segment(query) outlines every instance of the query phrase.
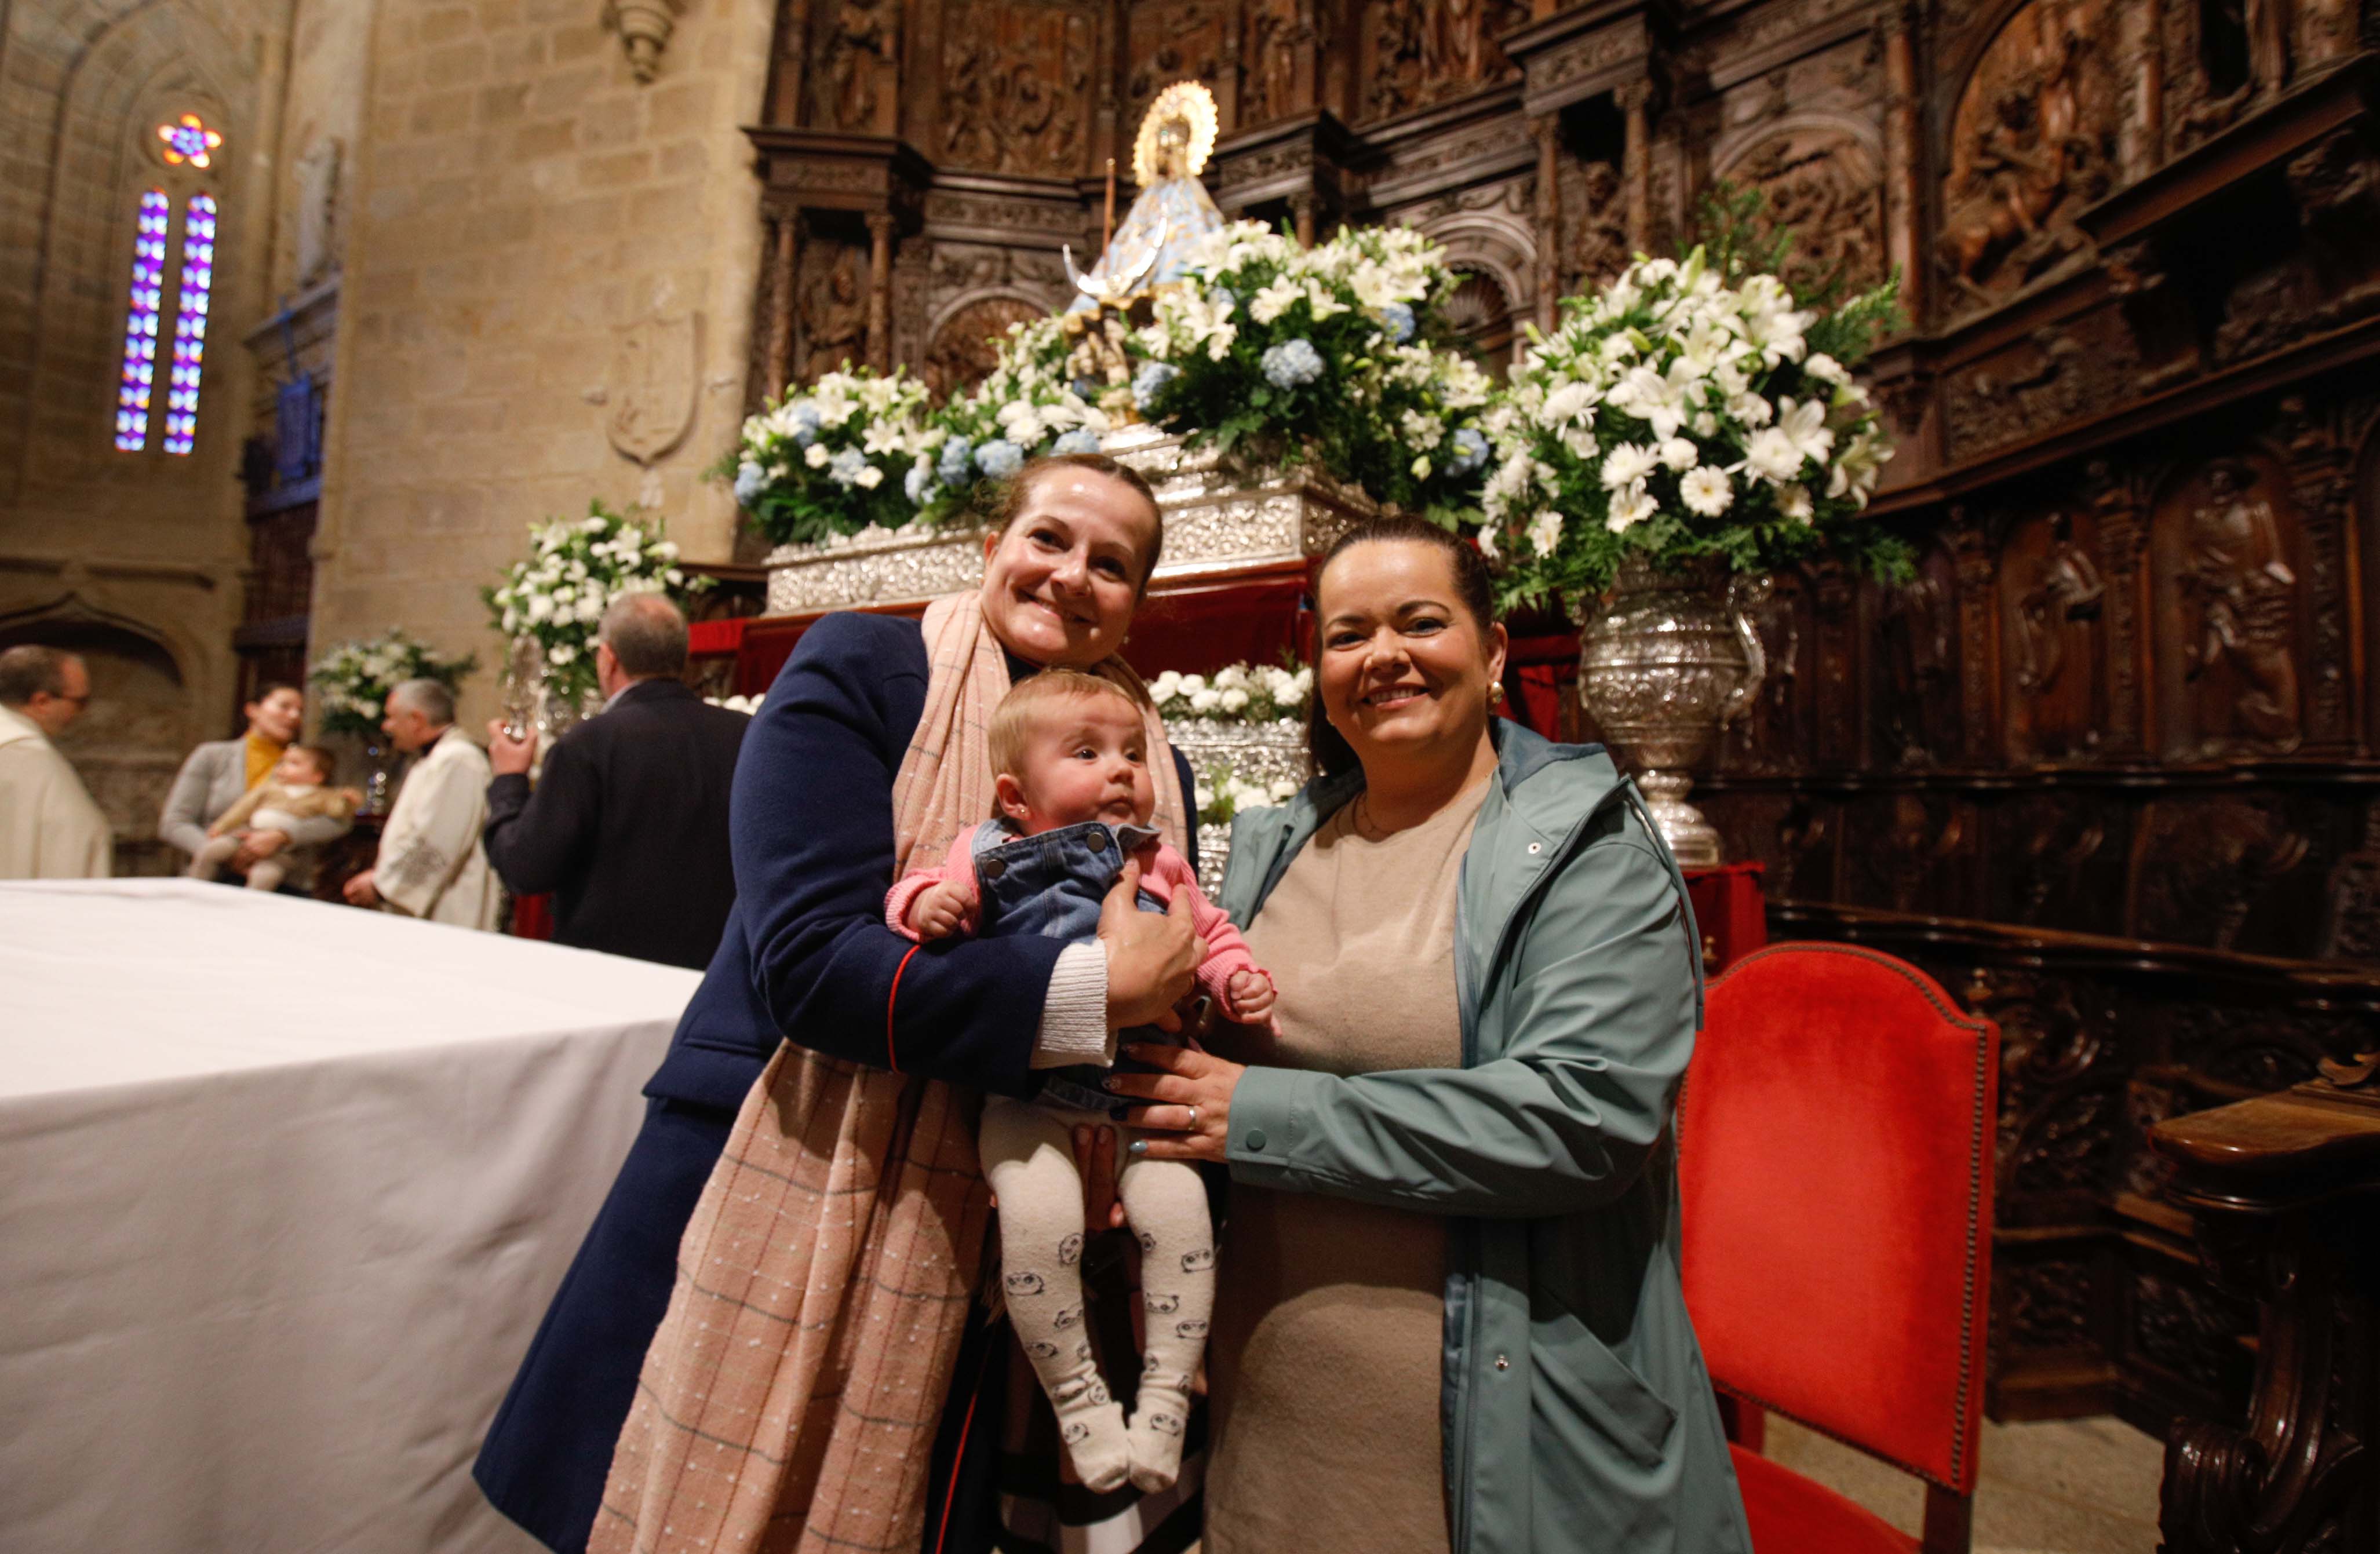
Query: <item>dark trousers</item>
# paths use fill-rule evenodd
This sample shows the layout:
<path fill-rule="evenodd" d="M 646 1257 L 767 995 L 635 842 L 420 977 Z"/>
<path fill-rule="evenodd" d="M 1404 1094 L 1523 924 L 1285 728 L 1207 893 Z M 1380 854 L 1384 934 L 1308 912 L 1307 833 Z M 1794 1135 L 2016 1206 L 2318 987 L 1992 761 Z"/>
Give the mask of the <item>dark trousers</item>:
<path fill-rule="evenodd" d="M 612 1189 L 554 1298 L 492 1425 L 473 1473 L 492 1505 L 559 1554 L 583 1554 L 596 1515 L 618 1436 L 633 1401 L 646 1351 L 666 1311 L 685 1229 L 733 1127 L 734 1113 L 655 1099 Z"/>

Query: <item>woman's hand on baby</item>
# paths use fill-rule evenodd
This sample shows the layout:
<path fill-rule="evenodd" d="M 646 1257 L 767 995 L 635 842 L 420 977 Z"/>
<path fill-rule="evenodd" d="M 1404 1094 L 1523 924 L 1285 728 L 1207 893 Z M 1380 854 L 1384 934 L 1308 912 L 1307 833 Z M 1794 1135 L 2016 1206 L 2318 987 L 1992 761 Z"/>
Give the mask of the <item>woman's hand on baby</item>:
<path fill-rule="evenodd" d="M 1226 1158 L 1231 1100 L 1245 1068 L 1198 1049 L 1134 1042 L 1124 1047 L 1125 1055 L 1165 1072 L 1154 1074 L 1124 1072 L 1111 1074 L 1103 1082 L 1110 1092 L 1143 1103 L 1131 1105 L 1121 1120 L 1148 1135 L 1131 1146 L 1136 1159 L 1223 1161 Z"/>
<path fill-rule="evenodd" d="M 911 902 L 907 923 L 923 942 L 951 937 L 964 927 L 970 904 L 964 890 L 953 882 L 942 881 L 927 888 Z"/>
<path fill-rule="evenodd" d="M 1165 915 L 1140 911 L 1136 901 L 1142 868 L 1137 857 L 1127 860 L 1103 903 L 1097 934 L 1108 955 L 1108 1025 L 1111 1030 L 1153 1024 L 1169 1032 L 1179 1028 L 1180 1019 L 1173 1007 L 1192 990 L 1196 971 L 1209 949 L 1194 929 L 1188 892 L 1176 892 Z"/>

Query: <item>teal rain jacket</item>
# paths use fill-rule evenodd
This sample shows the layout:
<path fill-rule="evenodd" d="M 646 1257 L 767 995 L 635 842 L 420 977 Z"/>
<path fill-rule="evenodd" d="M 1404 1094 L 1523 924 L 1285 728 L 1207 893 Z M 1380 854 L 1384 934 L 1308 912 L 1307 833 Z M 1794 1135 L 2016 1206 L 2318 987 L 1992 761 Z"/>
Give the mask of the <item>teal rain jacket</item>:
<path fill-rule="evenodd" d="M 1635 794 L 1599 747 L 1558 745 L 1498 718 L 1498 765 L 1461 868 L 1454 942 L 1463 1067 L 1354 1075 L 1252 1067 L 1232 1096 L 1227 1153 L 1233 1180 L 1449 1216 L 1441 1413 L 1455 1554 L 1751 1554 L 1743 1512 L 1711 1388 L 1682 1300 L 1672 1107 L 1701 1019 L 1701 955 L 1683 880 Z M 1312 783 L 1286 807 L 1249 812 L 1236 822 L 1220 904 L 1244 928 L 1253 920 L 1301 847 L 1363 784 L 1354 771 Z"/>

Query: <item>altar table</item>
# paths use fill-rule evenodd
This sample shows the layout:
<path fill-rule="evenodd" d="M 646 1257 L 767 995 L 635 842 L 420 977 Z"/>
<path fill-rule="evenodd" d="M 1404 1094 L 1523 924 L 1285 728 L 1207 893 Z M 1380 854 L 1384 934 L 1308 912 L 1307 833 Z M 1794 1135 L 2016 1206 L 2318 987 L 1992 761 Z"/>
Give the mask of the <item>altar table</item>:
<path fill-rule="evenodd" d="M 535 1547 L 484 1503 L 468 1475 L 479 1439 L 643 1114 L 639 1094 L 699 976 L 691 971 L 269 894 L 176 880 L 0 884 L 0 1544 L 14 1551 L 520 1551 Z"/>

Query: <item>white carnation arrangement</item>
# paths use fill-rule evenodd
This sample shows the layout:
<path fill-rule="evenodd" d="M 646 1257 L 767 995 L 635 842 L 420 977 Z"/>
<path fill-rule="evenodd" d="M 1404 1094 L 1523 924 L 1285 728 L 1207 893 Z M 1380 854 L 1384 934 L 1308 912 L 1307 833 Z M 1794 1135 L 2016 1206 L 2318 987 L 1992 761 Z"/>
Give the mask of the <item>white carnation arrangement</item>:
<path fill-rule="evenodd" d="M 1295 796 L 1302 784 L 1292 779 L 1280 779 L 1267 784 L 1244 778 L 1229 767 L 1219 765 L 1208 772 L 1203 786 L 1198 819 L 1204 825 L 1226 825 L 1243 810 L 1281 806 Z"/>
<path fill-rule="evenodd" d="M 1439 249 L 1418 231 L 1402 226 L 1347 227 L 1310 249 L 1259 224 L 1242 221 L 1209 234 L 1192 253 L 1185 283 L 1159 291 L 1152 321 L 1135 336 L 1143 361 L 1132 382 L 1135 406 L 1144 418 L 1227 451 L 1252 438 L 1286 464 L 1312 457 L 1332 476 L 1360 487 L 1386 506 L 1455 521 L 1470 516 L 1490 452 L 1481 422 L 1493 385 L 1475 362 L 1447 346 L 1441 307 L 1458 282 Z"/>
<path fill-rule="evenodd" d="M 660 528 L 617 514 L 598 502 L 579 519 L 556 519 L 531 528 L 532 547 L 529 558 L 512 566 L 500 585 L 482 590 L 492 625 L 508 639 L 525 637 L 538 642 L 550 693 L 568 705 L 582 704 L 597 687 L 594 656 L 598 624 L 613 599 L 635 592 L 660 592 L 684 598 L 710 586 L 709 577 L 689 577 L 679 565 L 679 547 L 663 537 Z"/>
<path fill-rule="evenodd" d="M 1803 307 L 1774 273 L 1728 273 L 1698 247 L 1682 261 L 1641 258 L 1599 294 L 1567 299 L 1562 322 L 1550 336 L 1536 336 L 1488 419 L 1496 465 L 1486 487 L 1480 544 L 1500 565 L 1506 601 L 1599 596 L 1631 552 L 1669 572 L 1715 556 L 1732 572 L 1772 571 L 1829 546 L 1888 577 L 1908 565 L 1906 544 L 1862 516 L 1893 446 L 1847 364 L 1864 355 L 1894 307 L 1892 282 L 1826 313 Z"/>
<path fill-rule="evenodd" d="M 1208 675 L 1164 671 L 1148 687 L 1160 716 L 1170 722 L 1194 721 L 1210 724 L 1233 723 L 1255 725 L 1305 716 L 1312 691 L 1313 673 L 1307 666 L 1295 669 L 1235 663 Z"/>
<path fill-rule="evenodd" d="M 453 689 L 477 666 L 473 654 L 447 660 L 400 628 L 394 627 L 378 638 L 337 644 L 324 651 L 310 668 L 309 677 L 316 691 L 314 705 L 322 735 L 347 735 L 371 743 L 379 739 L 388 691 L 405 681 L 419 678 L 434 679 Z"/>
<path fill-rule="evenodd" d="M 934 417 L 934 427 L 904 477 L 904 492 L 920 518 L 932 523 L 965 505 L 980 482 L 1005 480 L 1031 459 L 1048 455 L 1098 452 L 1111 419 L 1085 394 L 1097 386 L 1073 378 L 1066 367 L 1073 343 L 1062 315 L 1010 324 L 994 370 L 972 394 L 952 402 Z"/>
<path fill-rule="evenodd" d="M 751 716 L 757 716 L 766 701 L 766 692 L 753 696 L 733 695 L 704 698 L 706 704 Z"/>
<path fill-rule="evenodd" d="M 920 455 L 937 451 L 947 432 L 929 422 L 927 388 L 899 367 L 887 375 L 846 368 L 824 374 L 810 387 L 746 419 L 736 450 L 713 472 L 733 479 L 737 502 L 772 542 L 810 543 L 872 527 L 898 529 L 917 516 L 905 481 Z"/>

